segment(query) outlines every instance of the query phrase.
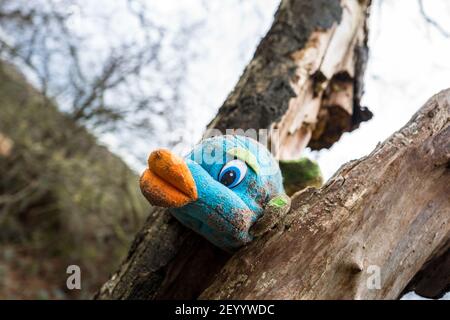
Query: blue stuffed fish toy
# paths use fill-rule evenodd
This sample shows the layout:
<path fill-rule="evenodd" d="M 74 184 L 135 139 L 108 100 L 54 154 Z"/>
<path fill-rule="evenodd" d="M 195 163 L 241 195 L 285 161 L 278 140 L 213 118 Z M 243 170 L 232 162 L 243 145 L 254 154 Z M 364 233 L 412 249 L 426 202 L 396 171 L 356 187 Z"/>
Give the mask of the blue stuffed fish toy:
<path fill-rule="evenodd" d="M 291 200 L 284 193 L 282 177 L 279 166 L 266 147 L 247 137 L 235 135 L 225 135 L 205 139 L 199 144 L 183 159 L 164 149 L 153 151 L 148 158 L 148 167 L 141 176 L 140 183 L 142 193 L 152 205 L 168 207 L 172 215 L 184 225 L 200 234 L 217 246 L 227 251 L 232 251 L 252 241 L 253 237 L 263 233 L 273 226 L 281 215 L 289 210 Z"/>

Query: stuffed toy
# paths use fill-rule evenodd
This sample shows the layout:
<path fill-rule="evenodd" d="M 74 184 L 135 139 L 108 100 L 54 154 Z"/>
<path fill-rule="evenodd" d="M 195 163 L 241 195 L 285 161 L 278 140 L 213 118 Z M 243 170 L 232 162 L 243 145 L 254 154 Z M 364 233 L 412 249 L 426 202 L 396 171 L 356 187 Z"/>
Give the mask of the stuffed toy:
<path fill-rule="evenodd" d="M 273 227 L 290 209 L 290 199 L 284 192 L 282 175 L 278 164 L 265 146 L 247 137 L 235 135 L 223 135 L 203 140 L 183 159 L 164 149 L 153 151 L 148 158 L 148 167 L 141 176 L 140 185 L 142 193 L 152 205 L 169 208 L 170 213 L 184 225 L 198 233 L 220 248 L 231 252 L 251 241 L 256 236 L 260 236 Z"/>

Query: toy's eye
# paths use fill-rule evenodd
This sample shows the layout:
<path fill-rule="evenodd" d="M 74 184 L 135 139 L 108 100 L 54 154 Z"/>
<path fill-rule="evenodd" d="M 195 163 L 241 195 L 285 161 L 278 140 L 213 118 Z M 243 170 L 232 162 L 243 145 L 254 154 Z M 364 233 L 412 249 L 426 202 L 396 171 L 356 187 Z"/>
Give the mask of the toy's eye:
<path fill-rule="evenodd" d="M 228 187 L 232 188 L 238 185 L 244 178 L 247 172 L 247 165 L 241 160 L 237 159 L 230 161 L 224 165 L 219 174 L 219 182 Z"/>

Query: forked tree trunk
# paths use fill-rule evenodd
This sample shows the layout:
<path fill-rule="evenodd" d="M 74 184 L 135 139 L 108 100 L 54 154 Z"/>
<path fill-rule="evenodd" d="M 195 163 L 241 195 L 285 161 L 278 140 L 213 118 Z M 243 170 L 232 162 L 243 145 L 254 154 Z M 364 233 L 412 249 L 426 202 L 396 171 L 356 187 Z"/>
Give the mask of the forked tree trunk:
<path fill-rule="evenodd" d="M 367 57 L 367 21 L 369 1 L 345 0 L 283 0 L 275 16 L 273 25 L 258 47 L 254 56 L 232 92 L 221 107 L 217 116 L 209 125 L 209 129 L 220 129 L 223 134 L 225 129 L 260 129 L 279 130 L 279 135 L 273 135 L 272 145 L 281 147 L 273 149 L 275 156 L 280 159 L 297 158 L 308 144 L 312 148 L 330 147 L 343 132 L 355 129 L 361 121 L 371 118 L 371 112 L 360 106 L 363 74 Z M 163 209 L 154 208 L 141 232 L 137 235 L 128 255 L 121 267 L 101 289 L 96 297 L 102 299 L 121 299 L 195 298 L 215 280 L 216 276 L 230 256 L 181 225 Z"/>
<path fill-rule="evenodd" d="M 200 299 L 395 299 L 402 293 L 412 278 L 416 275 L 409 286 L 431 296 L 439 296 L 449 287 L 448 268 L 448 255 L 450 245 L 450 88 L 431 98 L 406 126 L 380 145 L 368 156 L 345 165 L 320 189 L 311 188 L 293 195 L 291 211 L 275 228 L 261 238 L 255 240 L 231 257 L 222 269 L 214 275 L 214 282 L 200 295 Z M 186 260 L 178 268 L 193 272 L 191 261 Z M 206 265 L 210 262 L 204 252 L 198 252 Z M 129 289 L 141 290 L 146 287 L 137 288 L 130 284 Z M 197 274 L 199 283 L 205 278 Z M 160 219 L 169 217 L 157 213 Z M 168 230 L 160 230 L 160 234 L 166 234 Z M 180 282 L 180 290 L 187 283 Z M 162 246 L 159 251 L 164 255 L 165 251 Z M 152 228 L 148 233 L 156 234 Z"/>
<path fill-rule="evenodd" d="M 201 294 L 200 298 L 207 299 L 395 299 L 401 294 L 410 280 L 435 254 L 449 252 L 450 219 L 450 89 L 431 98 L 406 126 L 382 143 L 368 156 L 344 165 L 321 189 L 309 189 L 293 196 L 291 211 L 278 227 L 265 236 L 253 242 L 233 256 L 217 275 L 213 284 Z M 448 287 L 449 278 L 441 280 L 440 291 Z M 443 274 L 448 274 L 448 265 L 441 264 Z"/>

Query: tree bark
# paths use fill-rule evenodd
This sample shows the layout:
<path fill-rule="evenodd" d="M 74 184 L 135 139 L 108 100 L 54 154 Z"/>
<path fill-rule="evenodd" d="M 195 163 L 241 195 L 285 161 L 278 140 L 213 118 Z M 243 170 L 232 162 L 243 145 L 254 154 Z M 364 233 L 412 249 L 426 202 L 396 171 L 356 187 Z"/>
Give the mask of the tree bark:
<path fill-rule="evenodd" d="M 272 146 L 283 146 L 272 150 L 278 159 L 297 158 L 308 144 L 314 148 L 328 147 L 338 139 L 343 132 L 355 129 L 361 121 L 369 120 L 372 113 L 360 105 L 362 82 L 367 54 L 367 21 L 369 1 L 340 0 L 283 0 L 275 16 L 273 25 L 258 47 L 252 60 L 246 68 L 235 88 L 226 100 L 215 118 L 209 125 L 208 129 L 219 129 L 223 134 L 226 129 L 260 129 L 279 130 L 279 135 L 273 134 Z M 144 226 L 137 235 L 128 255 L 120 268 L 100 290 L 95 297 L 99 299 L 193 299 L 210 285 L 230 256 L 191 231 L 183 227 L 165 210 L 154 208 Z"/>
<path fill-rule="evenodd" d="M 217 129 L 224 133 L 228 129 L 237 128 L 242 130 L 261 129 L 270 129 L 272 133 L 269 139 L 274 147 L 272 151 L 277 158 L 282 160 L 297 159 L 307 145 L 314 149 L 329 147 L 340 138 L 342 133 L 357 128 L 360 122 L 368 120 L 372 117 L 372 113 L 360 104 L 365 66 L 367 59 L 367 24 L 369 1 L 335 0 L 304 1 L 299 0 L 282 1 L 271 29 L 259 45 L 252 60 L 246 68 L 235 88 L 227 98 L 208 128 Z"/>
<path fill-rule="evenodd" d="M 291 211 L 278 227 L 265 236 L 253 242 L 232 257 L 217 276 L 213 284 L 200 295 L 203 299 L 397 299 L 410 280 L 436 252 L 449 252 L 450 219 L 450 89 L 431 98 L 409 123 L 376 148 L 369 156 L 346 164 L 320 189 L 309 189 L 293 196 Z M 380 285 L 371 286 L 374 274 L 379 271 Z"/>

